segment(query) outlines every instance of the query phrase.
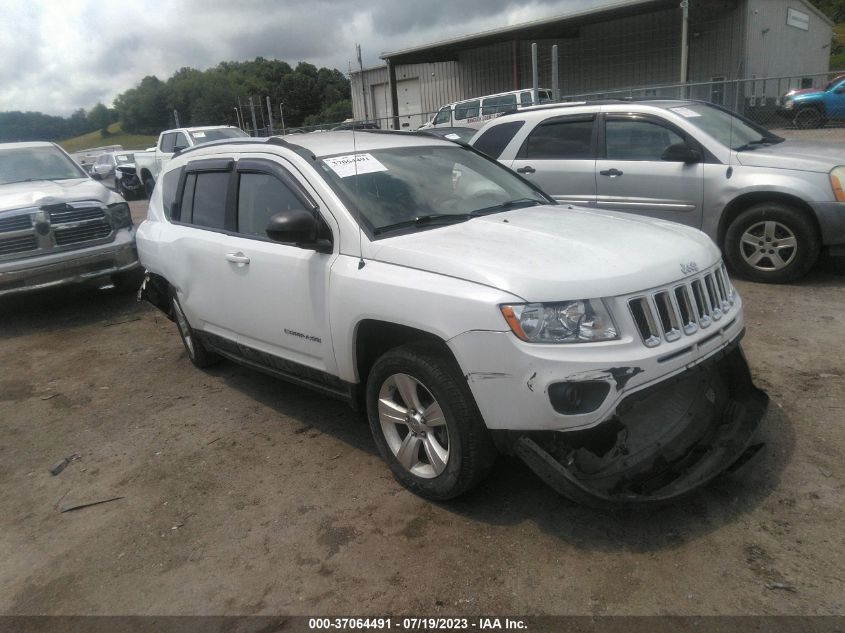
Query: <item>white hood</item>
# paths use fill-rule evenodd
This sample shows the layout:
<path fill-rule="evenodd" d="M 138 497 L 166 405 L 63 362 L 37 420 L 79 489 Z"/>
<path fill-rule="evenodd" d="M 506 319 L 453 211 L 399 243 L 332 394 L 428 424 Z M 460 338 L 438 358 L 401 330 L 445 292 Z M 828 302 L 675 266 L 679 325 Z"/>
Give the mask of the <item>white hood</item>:
<path fill-rule="evenodd" d="M 96 200 L 109 204 L 123 201 L 121 197 L 107 189 L 101 184 L 89 178 L 78 178 L 80 179 L 34 181 L 0 185 L 0 212 L 28 207 L 34 207 L 57 203 L 84 200 Z"/>
<path fill-rule="evenodd" d="M 559 206 L 540 206 L 481 217 L 461 223 L 376 241 L 371 244 L 373 259 L 468 280 L 507 291 L 529 301 L 553 301 L 618 296 L 670 283 L 685 277 L 681 267 L 694 262 L 702 270 L 718 262 L 721 256 L 715 244 L 702 232 L 679 224 L 635 216 L 609 214 L 588 209 Z"/>

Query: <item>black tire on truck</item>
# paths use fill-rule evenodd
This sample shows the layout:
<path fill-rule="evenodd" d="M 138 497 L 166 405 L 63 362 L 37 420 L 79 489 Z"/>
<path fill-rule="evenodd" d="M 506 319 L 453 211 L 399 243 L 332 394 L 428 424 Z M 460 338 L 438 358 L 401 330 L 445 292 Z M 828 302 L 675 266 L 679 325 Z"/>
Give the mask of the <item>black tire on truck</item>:
<path fill-rule="evenodd" d="M 388 351 L 376 361 L 368 376 L 366 390 L 367 413 L 372 433 L 378 449 L 397 481 L 419 496 L 434 500 L 445 500 L 461 495 L 479 483 L 489 472 L 495 462 L 496 452 L 493 442 L 459 367 L 448 352 L 431 343 L 413 343 Z"/>
<path fill-rule="evenodd" d="M 819 108 L 813 107 L 803 107 L 796 112 L 793 121 L 797 129 L 813 129 L 823 127 L 826 121 L 824 114 Z"/>
<path fill-rule="evenodd" d="M 145 195 L 147 199 L 151 199 L 152 194 L 155 186 L 155 182 L 151 176 L 147 175 L 144 181 L 144 189 Z"/>
<path fill-rule="evenodd" d="M 802 210 L 788 204 L 773 201 L 756 204 L 742 212 L 732 221 L 727 230 L 724 243 L 724 254 L 732 269 L 743 278 L 762 283 L 785 283 L 793 281 L 805 275 L 817 260 L 821 249 L 821 240 L 815 224 Z"/>
<path fill-rule="evenodd" d="M 111 281 L 118 293 L 134 293 L 139 290 L 144 278 L 144 269 L 140 267 L 131 270 L 115 273 L 111 275 Z"/>

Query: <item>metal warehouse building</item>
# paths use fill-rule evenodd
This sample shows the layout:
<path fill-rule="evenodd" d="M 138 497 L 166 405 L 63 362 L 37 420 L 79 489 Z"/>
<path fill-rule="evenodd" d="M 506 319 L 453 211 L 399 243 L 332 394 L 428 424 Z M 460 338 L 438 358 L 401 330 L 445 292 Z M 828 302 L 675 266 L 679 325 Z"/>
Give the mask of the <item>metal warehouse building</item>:
<path fill-rule="evenodd" d="M 560 95 L 573 95 L 632 87 L 677 84 L 682 77 L 682 57 L 687 56 L 687 82 L 713 82 L 711 100 L 724 101 L 718 82 L 744 78 L 805 77 L 804 84 L 811 82 L 811 75 L 828 72 L 833 23 L 807 0 L 689 0 L 687 47 L 683 47 L 683 3 L 678 0 L 624 0 L 579 12 L 512 26 L 381 55 L 387 64 L 352 73 L 353 110 L 356 120 L 393 118 L 393 127 L 414 129 L 424 122 L 424 113 L 432 113 L 445 104 L 467 98 L 532 87 L 531 44 L 537 42 L 540 87 L 552 87 L 551 46 L 558 45 Z"/>

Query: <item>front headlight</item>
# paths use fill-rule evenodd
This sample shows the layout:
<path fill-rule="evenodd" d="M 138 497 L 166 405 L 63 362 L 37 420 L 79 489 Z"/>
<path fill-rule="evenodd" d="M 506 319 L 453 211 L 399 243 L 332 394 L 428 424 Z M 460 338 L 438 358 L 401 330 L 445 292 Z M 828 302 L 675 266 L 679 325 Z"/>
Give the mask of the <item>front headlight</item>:
<path fill-rule="evenodd" d="M 127 203 L 117 203 L 108 206 L 111 213 L 112 220 L 114 228 L 127 228 L 133 225 L 130 208 Z"/>
<path fill-rule="evenodd" d="M 845 185 L 845 166 L 838 166 L 831 171 L 829 177 L 835 199 L 839 202 L 845 202 L 845 188 L 842 187 Z"/>
<path fill-rule="evenodd" d="M 792 110 L 794 106 L 794 102 L 791 98 L 787 98 L 784 103 L 784 108 L 787 110 Z"/>
<path fill-rule="evenodd" d="M 601 299 L 592 299 L 549 303 L 512 304 L 500 306 L 501 312 L 515 335 L 526 342 L 537 343 L 581 343 L 619 339 L 618 332 L 610 314 Z"/>

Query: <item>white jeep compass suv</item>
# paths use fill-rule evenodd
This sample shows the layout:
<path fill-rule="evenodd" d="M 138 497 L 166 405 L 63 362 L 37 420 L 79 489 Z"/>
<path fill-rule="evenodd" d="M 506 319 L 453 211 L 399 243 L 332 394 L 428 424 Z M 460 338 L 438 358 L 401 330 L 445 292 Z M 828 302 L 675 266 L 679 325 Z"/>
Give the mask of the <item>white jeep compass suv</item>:
<path fill-rule="evenodd" d="M 700 231 L 676 224 L 560 205 L 518 175 L 472 149 L 419 134 L 358 131 L 213 143 L 177 155 L 157 185 L 136 240 L 147 274 L 141 295 L 174 319 L 190 360 L 202 368 L 224 357 L 365 407 L 377 447 L 400 483 L 426 498 L 449 499 L 473 487 L 491 469 L 497 450 L 516 453 L 557 490 L 577 501 L 601 506 L 666 501 L 701 485 L 751 455 L 751 437 L 766 408 L 767 397 L 753 386 L 739 343 L 743 330 L 742 303 L 728 280 L 716 245 Z"/>

